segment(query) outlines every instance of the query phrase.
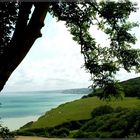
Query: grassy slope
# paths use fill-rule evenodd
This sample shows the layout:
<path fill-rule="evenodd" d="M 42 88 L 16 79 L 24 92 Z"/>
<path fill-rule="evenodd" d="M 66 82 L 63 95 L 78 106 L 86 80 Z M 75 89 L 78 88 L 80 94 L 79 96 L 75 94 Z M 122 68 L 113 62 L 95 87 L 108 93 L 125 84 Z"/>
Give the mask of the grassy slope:
<path fill-rule="evenodd" d="M 136 98 L 133 97 L 133 98 L 128 97 L 123 99 L 124 100 L 120 100 L 108 102 L 100 100 L 99 99 L 95 97 L 91 97 L 91 98 L 80 99 L 72 102 L 66 103 L 61 105 L 56 108 L 49 111 L 43 116 L 38 119 L 38 121 L 34 122 L 29 128 L 29 129 L 38 128 L 50 127 L 55 126 L 61 124 L 65 122 L 68 122 L 72 120 L 80 120 L 89 119 L 91 116 L 91 112 L 95 107 L 106 104 L 113 106 L 111 107 L 116 107 L 120 106 L 130 108 L 140 108 L 140 100 Z"/>

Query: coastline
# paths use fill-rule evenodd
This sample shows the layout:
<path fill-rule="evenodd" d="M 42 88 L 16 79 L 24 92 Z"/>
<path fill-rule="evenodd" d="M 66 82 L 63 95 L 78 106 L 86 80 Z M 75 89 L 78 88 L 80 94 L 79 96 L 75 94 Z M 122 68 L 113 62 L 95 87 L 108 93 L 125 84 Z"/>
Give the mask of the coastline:
<path fill-rule="evenodd" d="M 9 127 L 7 128 L 11 131 L 17 130 L 21 127 L 28 123 L 28 122 L 35 121 L 41 116 L 51 109 L 55 108 L 60 105 L 80 98 L 84 95 L 82 94 L 65 94 L 56 92 L 52 92 L 51 94 L 39 92 L 30 92 L 32 93 L 27 92 L 26 95 L 20 92 L 18 93 L 14 93 L 16 94 L 10 93 L 1 95 L 0 102 L 2 104 L 1 109 L 0 120 L 0 124 L 4 127 Z"/>
<path fill-rule="evenodd" d="M 12 118 L 1 119 L 1 122 L 2 126 L 8 127 L 9 130 L 12 131 L 19 129 L 20 127 L 31 121 L 35 121 L 40 117 L 38 116 L 28 116 L 26 117 Z"/>

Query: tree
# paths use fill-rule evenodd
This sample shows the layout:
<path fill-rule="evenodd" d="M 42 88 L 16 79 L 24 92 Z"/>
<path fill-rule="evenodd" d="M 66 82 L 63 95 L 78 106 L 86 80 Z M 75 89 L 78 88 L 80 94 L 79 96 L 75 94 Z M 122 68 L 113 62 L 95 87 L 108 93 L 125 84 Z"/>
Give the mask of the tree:
<path fill-rule="evenodd" d="M 6 140 L 7 139 L 13 139 L 14 135 L 14 133 L 13 135 L 7 127 L 4 127 L 0 125 L 0 140 L 1 138 Z"/>
<path fill-rule="evenodd" d="M 19 5 L 18 10 L 18 15 L 14 14 L 16 24 L 14 30 L 13 36 L 11 38 L 9 42 L 7 40 L 6 50 L 2 49 L 6 47 L 1 43 L 1 48 L 2 52 L 0 58 L 0 90 L 2 90 L 4 85 L 10 76 L 11 74 L 20 63 L 26 55 L 36 39 L 41 36 L 40 29 L 42 28 L 44 19 L 48 10 L 49 4 L 50 3 L 35 3 L 35 4 L 28 2 L 30 3 L 23 3 L 22 2 L 17 5 Z M 30 20 L 29 19 L 30 12 L 33 5 L 35 6 L 35 9 Z M 7 11 L 8 9 L 9 14 L 11 14 L 11 10 L 15 9 L 16 5 L 16 3 L 14 3 L 10 10 L 8 7 Z M 5 31 L 5 35 L 6 33 L 8 38 L 9 37 L 11 32 L 9 32 L 11 29 L 11 27 L 7 28 L 9 29 Z M 12 3 L 2 3 L 2 4 L 7 6 L 7 7 Z M 11 26 L 14 22 L 10 22 L 9 20 Z M 2 27 L 0 28 L 3 30 L 6 28 Z M 2 6 L 2 11 L 4 11 L 3 7 Z M 6 18 L 5 14 L 3 17 Z M 8 24 L 6 23 L 5 23 L 6 25 Z"/>
<path fill-rule="evenodd" d="M 6 45 L 2 42 L 0 42 L 1 47 L 0 62 L 0 90 L 2 90 L 6 82 L 12 73 L 24 58 L 30 49 L 37 38 L 41 36 L 40 30 L 44 25 L 44 20 L 48 11 L 55 17 L 59 20 L 65 21 L 66 25 L 73 37 L 76 42 L 81 45 L 81 53 L 83 54 L 85 62 L 85 67 L 91 75 L 91 79 L 93 80 L 93 87 L 100 87 L 104 89 L 103 96 L 108 98 L 112 96 L 117 96 L 121 92 L 116 92 L 115 87 L 116 89 L 117 82 L 114 77 L 117 71 L 118 71 L 122 68 L 129 72 L 133 69 L 139 72 L 140 61 L 139 57 L 140 53 L 138 49 L 132 49 L 131 45 L 136 43 L 136 37 L 129 32 L 134 27 L 138 26 L 138 23 L 129 22 L 128 19 L 131 12 L 136 12 L 137 8 L 135 3 L 130 2 L 129 0 L 116 1 L 104 1 L 98 2 L 95 0 L 92 1 L 84 2 L 72 2 L 74 3 L 66 2 L 36 2 L 18 2 L 20 3 L 13 2 L 7 3 L 3 3 L 3 5 L 8 7 L 7 9 L 11 18 L 9 23 L 1 22 L 1 29 L 4 33 L 1 35 L 3 39 L 7 37 Z M 101 30 L 107 34 L 110 41 L 110 46 L 102 46 L 96 42 L 95 38 L 91 36 L 89 30 L 91 26 L 97 26 Z M 14 24 L 15 25 L 14 32 L 11 38 L 10 34 Z M 30 19 L 29 18 L 30 13 L 33 6 L 34 6 L 34 10 Z M 112 91 L 108 95 L 107 93 L 110 86 L 112 87 Z M 2 5 L 0 13 L 1 12 L 5 11 Z M 4 15 L 3 18 L 4 18 L 8 15 Z M 6 23 L 4 28 L 3 23 Z M 12 5 L 11 8 L 7 6 Z M 15 12 L 11 12 L 12 9 Z M 11 26 L 6 26 L 9 24 Z"/>

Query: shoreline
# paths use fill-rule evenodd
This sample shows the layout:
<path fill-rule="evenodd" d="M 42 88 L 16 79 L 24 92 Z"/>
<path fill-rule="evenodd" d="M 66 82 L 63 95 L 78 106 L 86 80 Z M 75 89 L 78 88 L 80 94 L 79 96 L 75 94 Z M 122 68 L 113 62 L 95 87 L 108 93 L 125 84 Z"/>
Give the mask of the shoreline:
<path fill-rule="evenodd" d="M 3 127 L 9 127 L 7 128 L 11 131 L 17 130 L 21 127 L 28 123 L 28 122 L 35 121 L 40 117 L 46 113 L 48 111 L 59 106 L 60 105 L 80 98 L 84 95 L 82 94 L 67 94 L 59 93 L 55 92 L 50 94 L 46 94 L 38 92 L 35 93 L 33 92 L 29 94 L 28 95 L 28 91 L 26 94 L 19 93 L 13 94 L 3 94 L 1 97 L 1 101 L 0 101 L 2 104 L 1 111 L 0 122 Z M 22 116 L 22 114 L 24 115 L 26 116 Z M 8 113 L 9 111 L 9 115 Z M 36 94 L 37 93 L 39 94 Z"/>
<path fill-rule="evenodd" d="M 2 118 L 1 121 L 2 126 L 7 127 L 9 127 L 7 128 L 11 131 L 14 131 L 18 129 L 27 123 L 31 121 L 35 121 L 41 116 L 25 116 L 27 117 L 22 117 L 16 118 L 18 117 L 14 118 L 5 118 L 7 119 Z"/>

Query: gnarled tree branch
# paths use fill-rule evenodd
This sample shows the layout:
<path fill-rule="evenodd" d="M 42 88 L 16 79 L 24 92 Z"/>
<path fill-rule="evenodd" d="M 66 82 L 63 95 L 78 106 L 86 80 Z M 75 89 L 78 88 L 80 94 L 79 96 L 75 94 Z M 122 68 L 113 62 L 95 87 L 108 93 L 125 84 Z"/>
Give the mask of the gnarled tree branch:
<path fill-rule="evenodd" d="M 0 81 L 0 90 L 2 90 L 6 82 L 12 73 L 21 62 L 24 58 L 34 43 L 37 38 L 41 36 L 41 32 L 40 31 L 41 29 L 44 25 L 44 20 L 46 16 L 49 7 L 49 3 L 47 1 L 46 3 L 42 2 L 43 3 L 36 3 L 34 4 L 35 8 L 32 15 L 28 23 L 28 20 L 31 8 L 32 8 L 33 3 L 21 3 L 18 18 L 16 25 L 16 28 L 13 37 L 11 41 L 7 52 L 3 56 L 0 61 L 0 76 L 1 74 Z"/>

